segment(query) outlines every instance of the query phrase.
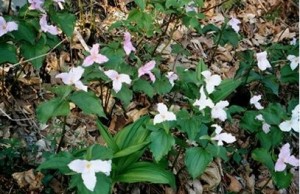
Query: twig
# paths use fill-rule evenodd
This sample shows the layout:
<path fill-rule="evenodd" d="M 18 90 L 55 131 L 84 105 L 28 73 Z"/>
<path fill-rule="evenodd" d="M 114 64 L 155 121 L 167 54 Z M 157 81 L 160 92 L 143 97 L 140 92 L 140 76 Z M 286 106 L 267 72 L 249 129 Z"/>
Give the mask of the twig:
<path fill-rule="evenodd" d="M 10 120 L 13 121 L 17 122 L 18 121 L 23 121 L 32 120 L 32 118 L 18 119 L 14 119 L 9 116 L 2 108 L 0 108 L 0 112 L 6 117 Z"/>
<path fill-rule="evenodd" d="M 64 116 L 63 131 L 62 132 L 60 141 L 56 151 L 57 154 L 59 152 L 62 146 L 63 141 L 66 131 L 66 120 L 67 116 Z"/>

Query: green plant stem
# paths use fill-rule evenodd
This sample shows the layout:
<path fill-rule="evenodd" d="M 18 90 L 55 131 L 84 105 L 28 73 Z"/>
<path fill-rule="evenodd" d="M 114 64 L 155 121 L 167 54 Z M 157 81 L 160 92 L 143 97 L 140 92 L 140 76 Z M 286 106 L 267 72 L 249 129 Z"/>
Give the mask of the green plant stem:
<path fill-rule="evenodd" d="M 219 45 L 224 31 L 225 27 L 227 24 L 228 23 L 224 23 L 222 27 L 219 35 L 218 38 L 216 45 L 213 51 L 213 53 L 210 59 L 210 61 L 213 61 L 213 59 L 217 50 L 218 46 Z"/>
<path fill-rule="evenodd" d="M 63 126 L 63 130 L 61 136 L 60 141 L 57 148 L 56 153 L 59 153 L 62 146 L 63 141 L 66 131 L 66 122 L 67 116 L 64 116 Z"/>

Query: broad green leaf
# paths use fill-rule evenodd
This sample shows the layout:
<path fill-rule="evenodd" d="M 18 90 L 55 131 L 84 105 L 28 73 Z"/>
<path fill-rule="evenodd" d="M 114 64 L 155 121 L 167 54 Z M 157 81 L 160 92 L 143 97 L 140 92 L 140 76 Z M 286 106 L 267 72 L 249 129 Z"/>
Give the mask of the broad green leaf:
<path fill-rule="evenodd" d="M 108 146 L 110 148 L 115 152 L 119 150 L 119 147 L 118 147 L 110 133 L 108 131 L 107 127 L 105 127 L 98 119 L 97 122 L 97 126 L 99 129 L 101 135 L 103 139 L 104 139 Z"/>
<path fill-rule="evenodd" d="M 15 37 L 15 39 L 19 41 L 24 40 L 33 45 L 35 41 L 37 33 L 33 27 L 32 26 L 30 22 L 24 21 L 19 21 L 18 26 L 18 30 L 12 32 L 13 36 Z"/>
<path fill-rule="evenodd" d="M 189 112 L 184 109 L 183 109 L 176 114 L 177 119 L 177 123 L 180 127 L 180 130 L 187 133 L 189 139 L 195 141 L 199 136 L 201 124 L 202 123 L 199 116 L 194 115 L 190 115 Z"/>
<path fill-rule="evenodd" d="M 283 83 L 290 83 L 292 84 L 299 83 L 299 72 L 296 70 L 292 70 L 289 65 L 286 65 L 280 69 L 280 81 Z"/>
<path fill-rule="evenodd" d="M 274 169 L 274 164 L 271 156 L 269 151 L 266 149 L 262 148 L 259 148 L 255 149 L 252 153 L 252 158 L 255 160 L 260 162 L 266 166 L 270 171 L 273 171 Z"/>
<path fill-rule="evenodd" d="M 200 60 L 196 67 L 196 76 L 199 83 L 203 83 L 203 77 L 202 72 L 208 69 L 203 60 L 204 59 L 200 59 Z"/>
<path fill-rule="evenodd" d="M 223 46 L 227 43 L 229 43 L 233 46 L 235 47 L 237 46 L 239 41 L 239 37 L 237 33 L 232 29 L 230 28 L 225 29 L 222 33 L 221 36 L 221 38 L 219 44 Z"/>
<path fill-rule="evenodd" d="M 89 148 L 88 153 L 90 152 L 91 158 L 88 159 L 90 160 L 100 159 L 103 160 L 108 160 L 113 158 L 113 153 L 111 149 L 100 145 L 99 144 L 95 144 L 93 145 Z"/>
<path fill-rule="evenodd" d="M 93 192 L 87 189 L 83 182 L 83 180 L 81 174 L 79 174 L 73 175 L 70 181 L 70 183 L 69 188 L 73 188 L 76 187 L 77 189 L 77 193 L 80 194 L 110 194 L 111 192 L 111 188 L 112 182 L 111 178 L 102 173 L 96 173 L 96 185 Z"/>
<path fill-rule="evenodd" d="M 273 172 L 272 175 L 272 179 L 277 187 L 280 189 L 284 188 L 288 188 L 292 182 L 293 178 L 293 174 L 289 172 Z"/>
<path fill-rule="evenodd" d="M 133 93 L 132 90 L 131 90 L 126 86 L 123 84 L 121 89 L 117 94 L 116 92 L 115 97 L 121 100 L 124 105 L 124 107 L 127 107 L 131 101 L 133 97 Z"/>
<path fill-rule="evenodd" d="M 218 102 L 225 99 L 227 97 L 235 91 L 235 89 L 239 87 L 242 83 L 243 82 L 239 79 L 235 80 L 236 79 L 225 79 L 227 80 L 223 80 L 221 83 L 211 95 L 211 97 L 214 102 Z"/>
<path fill-rule="evenodd" d="M 146 1 L 148 0 L 134 0 L 136 4 L 140 7 L 140 9 L 144 10 L 146 6 Z"/>
<path fill-rule="evenodd" d="M 130 146 L 124 149 L 119 151 L 114 154 L 114 158 L 122 157 L 127 156 L 138 151 L 143 149 L 145 146 L 149 144 L 149 141 L 135 145 Z"/>
<path fill-rule="evenodd" d="M 214 144 L 208 144 L 207 148 L 205 149 L 210 153 L 211 153 L 213 157 L 219 157 L 223 159 L 224 161 L 228 161 L 229 159 L 227 155 L 227 151 L 225 147 L 221 146 L 218 146 Z"/>
<path fill-rule="evenodd" d="M 144 124 L 150 119 L 148 118 L 150 117 L 146 116 L 144 117 L 143 117 L 131 124 L 127 126 L 119 132 L 118 132 L 114 138 L 114 139 L 120 150 L 127 148 L 134 145 L 140 144 L 145 142 L 149 135 L 149 131 L 144 128 L 143 125 Z"/>
<path fill-rule="evenodd" d="M 50 49 L 51 48 L 47 45 L 46 44 L 43 39 L 40 39 L 36 44 L 32 45 L 29 43 L 25 43 L 21 44 L 21 53 L 28 61 L 30 58 L 30 61 L 35 68 L 39 69 L 42 65 L 44 61 L 46 56 L 45 55 Z"/>
<path fill-rule="evenodd" d="M 55 155 L 51 155 L 51 157 L 46 160 L 36 169 L 40 171 L 43 170 L 48 169 L 52 169 L 59 170 L 61 173 L 66 174 L 64 173 L 69 173 L 72 171 L 68 168 L 68 164 L 73 160 L 74 160 L 73 156 L 68 152 L 61 152 Z"/>
<path fill-rule="evenodd" d="M 212 160 L 213 158 L 210 153 L 203 149 L 198 147 L 192 147 L 194 148 L 189 148 L 186 150 L 185 157 L 185 164 L 189 173 L 192 177 L 194 179 L 201 175 L 205 170 L 208 165 Z"/>
<path fill-rule="evenodd" d="M 261 130 L 261 122 L 258 122 L 257 118 L 256 120 L 256 116 L 258 115 L 258 112 L 256 111 L 246 111 L 244 115 L 241 120 L 240 125 L 241 128 L 245 129 L 250 132 L 253 133 Z"/>
<path fill-rule="evenodd" d="M 49 15 L 50 15 L 51 20 L 55 22 L 62 31 L 69 37 L 71 37 L 73 34 L 74 29 L 75 25 L 76 19 L 75 15 L 72 13 L 67 12 L 69 11 L 61 11 L 59 12 L 53 9 L 50 9 Z"/>
<path fill-rule="evenodd" d="M 72 87 L 68 85 L 57 85 L 55 86 L 51 88 L 50 87 L 50 91 L 51 91 L 57 95 L 59 97 L 64 98 L 68 96 L 72 91 Z"/>
<path fill-rule="evenodd" d="M 70 97 L 71 101 L 72 101 L 86 114 L 96 114 L 100 117 L 104 117 L 105 118 L 106 116 L 104 112 L 103 108 L 101 104 L 101 100 L 92 93 L 88 92 L 80 91 L 75 91 Z"/>
<path fill-rule="evenodd" d="M 263 85 L 267 88 L 271 90 L 274 94 L 278 96 L 279 88 L 279 84 L 277 78 L 273 75 L 269 75 L 265 76 L 262 80 Z"/>
<path fill-rule="evenodd" d="M 161 184 L 169 184 L 172 188 L 176 188 L 175 178 L 173 174 L 173 173 L 170 172 L 164 169 L 158 165 L 153 163 L 147 162 L 140 162 L 132 164 L 130 167 L 128 167 L 124 173 L 120 174 L 117 175 L 114 180 L 115 181 L 126 183 L 147 182 Z"/>
<path fill-rule="evenodd" d="M 162 130 L 155 131 L 150 134 L 151 143 L 150 144 L 150 149 L 156 161 L 160 161 L 162 158 L 164 156 L 170 151 L 172 147 L 175 143 L 175 139 L 174 138 L 171 134 L 167 134 L 164 130 L 160 129 Z"/>
<path fill-rule="evenodd" d="M 156 92 L 157 93 L 161 95 L 166 94 L 170 92 L 172 88 L 172 86 L 169 81 L 165 76 L 161 77 L 160 79 L 156 79 L 156 80 L 153 85 L 154 88 Z"/>
<path fill-rule="evenodd" d="M 139 79 L 133 83 L 133 89 L 134 91 L 143 92 L 148 96 L 151 98 L 152 98 L 154 94 L 154 90 L 150 83 L 148 83 L 150 82 L 143 79 Z"/>
<path fill-rule="evenodd" d="M 286 115 L 286 111 L 284 107 L 281 104 L 277 103 L 270 103 L 267 108 L 266 108 L 261 111 L 264 119 L 265 119 L 266 123 L 275 125 L 279 125 L 284 118 L 285 120 Z"/>
<path fill-rule="evenodd" d="M 60 116 L 66 116 L 70 113 L 69 102 L 60 98 L 54 98 L 49 101 L 41 103 L 37 108 L 36 111 L 37 116 L 38 120 L 42 123 L 46 123 L 51 117 Z"/>
<path fill-rule="evenodd" d="M 17 63 L 18 61 L 16 53 L 16 49 L 15 46 L 12 45 L 7 43 L 1 43 L 0 46 L 0 64 L 7 62 L 10 63 Z"/>
<path fill-rule="evenodd" d="M 268 150 L 273 147 L 273 148 L 281 143 L 283 139 L 283 132 L 277 128 L 273 127 L 271 127 L 270 132 L 266 134 L 266 133 L 262 131 L 256 134 L 256 136 L 260 143 L 262 147 Z"/>

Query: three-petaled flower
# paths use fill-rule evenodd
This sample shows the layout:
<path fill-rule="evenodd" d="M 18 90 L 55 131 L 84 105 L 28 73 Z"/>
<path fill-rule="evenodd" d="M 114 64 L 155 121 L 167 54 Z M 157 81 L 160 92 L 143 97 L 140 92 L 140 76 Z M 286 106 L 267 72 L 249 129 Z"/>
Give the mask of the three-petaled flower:
<path fill-rule="evenodd" d="M 75 160 L 74 160 L 68 164 L 68 167 L 75 172 L 80 173 L 83 180 L 83 182 L 87 189 L 93 192 L 95 188 L 97 181 L 96 174 L 97 172 L 101 172 L 108 176 L 110 175 L 111 169 L 112 168 L 111 165 L 112 161 L 111 160 L 107 160 L 105 161 L 99 159 L 97 160 L 89 160 L 91 161 L 85 160 L 77 159 Z"/>
<path fill-rule="evenodd" d="M 259 110 L 263 109 L 264 108 L 260 103 L 259 101 L 261 100 L 261 95 L 254 95 L 250 100 L 250 104 L 253 104 L 255 107 L 256 108 Z"/>
<path fill-rule="evenodd" d="M 0 18 L 0 37 L 7 33 L 18 29 L 18 27 L 17 23 L 12 21 L 13 22 L 6 22 L 6 21 L 1 15 Z"/>
<path fill-rule="evenodd" d="M 292 70 L 296 69 L 298 67 L 299 63 L 299 57 L 292 55 L 288 55 L 287 58 L 290 62 L 290 66 Z"/>
<path fill-rule="evenodd" d="M 298 159 L 293 155 L 291 155 L 290 146 L 290 144 L 289 143 L 285 143 L 287 144 L 283 145 L 278 156 L 278 158 L 275 164 L 275 171 L 284 171 L 286 167 L 286 164 L 289 164 L 293 166 L 299 166 L 299 159 Z"/>
<path fill-rule="evenodd" d="M 165 121 L 169 121 L 176 120 L 176 115 L 172 112 L 168 111 L 168 109 L 166 105 L 162 103 L 158 103 L 157 106 L 157 111 L 160 113 L 156 115 L 155 116 L 153 121 L 154 125 L 160 123 L 164 122 Z"/>
<path fill-rule="evenodd" d="M 236 138 L 232 135 L 229 133 L 221 133 L 222 129 L 221 126 L 217 125 L 218 124 L 213 124 L 212 127 L 215 127 L 215 136 L 210 138 L 212 139 L 210 140 L 214 140 L 218 141 L 217 145 L 221 146 L 225 143 L 222 142 L 231 143 L 232 143 L 236 141 Z"/>
<path fill-rule="evenodd" d="M 295 132 L 299 132 L 299 115 L 300 117 L 299 113 L 300 109 L 299 111 L 299 105 L 297 105 L 292 111 L 292 116 L 290 120 L 288 120 L 284 121 L 279 124 L 279 127 L 282 131 L 287 132 L 291 131 L 292 128 Z"/>
<path fill-rule="evenodd" d="M 267 52 L 265 51 L 263 52 L 257 53 L 256 56 L 258 64 L 259 69 L 263 71 L 267 69 L 267 68 L 271 68 L 270 62 L 268 61 L 267 56 Z"/>
<path fill-rule="evenodd" d="M 194 103 L 193 105 L 195 106 L 199 106 L 199 110 L 202 110 L 206 108 L 207 107 L 213 108 L 214 106 L 214 104 L 212 100 L 208 97 L 206 95 L 204 91 L 204 87 L 202 86 L 200 89 L 200 99 L 197 99 Z"/>
<path fill-rule="evenodd" d="M 28 0 L 28 1 L 30 4 L 31 5 L 27 8 L 30 10 L 38 10 L 42 12 L 46 12 L 45 11 L 42 7 L 44 3 L 44 0 Z"/>
<path fill-rule="evenodd" d="M 232 28 L 237 34 L 239 32 L 240 28 L 238 25 L 241 23 L 240 20 L 236 19 L 238 18 L 233 17 L 229 20 L 228 25 L 232 27 Z"/>
<path fill-rule="evenodd" d="M 204 77 L 205 78 L 204 80 L 206 84 L 206 92 L 207 90 L 208 94 L 210 94 L 214 91 L 216 86 L 220 85 L 221 81 L 222 81 L 220 76 L 218 75 L 212 75 L 210 71 L 208 70 L 206 70 L 201 73 Z"/>
<path fill-rule="evenodd" d="M 71 68 L 69 72 L 67 73 L 61 73 L 57 75 L 56 74 L 56 78 L 61 78 L 64 83 L 68 85 L 72 85 L 74 84 L 76 88 L 80 90 L 87 91 L 87 86 L 83 85 L 83 84 L 80 80 L 84 72 L 84 69 L 82 67 L 78 66 L 79 67 L 75 67 Z"/>
<path fill-rule="evenodd" d="M 178 79 L 178 75 L 174 72 L 170 71 L 172 72 L 168 72 L 166 75 L 166 76 L 168 79 L 171 85 L 174 86 L 174 81 Z"/>
<path fill-rule="evenodd" d="M 57 27 L 53 25 L 48 25 L 47 20 L 47 15 L 45 14 L 44 13 L 40 19 L 39 23 L 41 27 L 41 29 L 43 32 L 47 32 L 53 35 L 57 35 L 59 33 Z"/>
<path fill-rule="evenodd" d="M 229 104 L 229 102 L 227 101 L 220 101 L 215 105 L 214 105 L 211 111 L 211 117 L 215 119 L 217 118 L 221 120 L 221 121 L 225 121 L 227 118 L 227 114 L 225 110 L 225 109 Z"/>
<path fill-rule="evenodd" d="M 124 35 L 124 37 L 123 48 L 127 56 L 128 55 L 133 51 L 136 51 L 135 47 L 133 46 L 131 40 L 131 36 L 129 32 L 125 32 Z"/>
<path fill-rule="evenodd" d="M 82 65 L 85 67 L 91 66 L 93 63 L 97 63 L 100 64 L 104 63 L 108 61 L 108 58 L 105 56 L 99 53 L 99 46 L 101 45 L 97 44 L 94 44 L 90 50 L 90 55 L 85 58 Z"/>
<path fill-rule="evenodd" d="M 155 82 L 156 79 L 154 75 L 151 71 L 155 66 L 156 62 L 153 60 L 149 62 L 148 62 L 143 66 L 141 66 L 138 70 L 138 77 L 140 77 L 146 74 L 149 76 L 151 81 L 154 82 Z"/>
<path fill-rule="evenodd" d="M 110 78 L 113 82 L 113 88 L 116 93 L 117 93 L 121 90 L 122 86 L 122 82 L 123 83 L 131 84 L 131 80 L 129 76 L 130 75 L 124 74 L 120 74 L 114 70 L 107 70 L 109 71 L 104 71 L 105 75 Z"/>

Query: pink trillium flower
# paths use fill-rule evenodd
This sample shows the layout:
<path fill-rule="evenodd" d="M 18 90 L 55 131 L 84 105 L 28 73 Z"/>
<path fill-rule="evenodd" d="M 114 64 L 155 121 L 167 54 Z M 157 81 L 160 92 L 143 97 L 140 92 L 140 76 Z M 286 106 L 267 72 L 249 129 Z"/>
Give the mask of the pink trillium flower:
<path fill-rule="evenodd" d="M 85 58 L 82 65 L 86 67 L 90 66 L 94 63 L 102 64 L 103 63 L 107 62 L 109 59 L 105 56 L 99 53 L 99 46 L 101 45 L 97 44 L 94 44 L 90 50 L 90 55 Z"/>
<path fill-rule="evenodd" d="M 250 100 L 250 104 L 254 105 L 256 109 L 257 108 L 259 110 L 260 110 L 264 108 L 260 103 L 259 101 L 261 100 L 261 95 L 254 95 Z"/>
<path fill-rule="evenodd" d="M 156 79 L 154 75 L 151 71 L 155 66 L 156 62 L 153 60 L 147 63 L 143 66 L 141 66 L 138 70 L 138 77 L 140 77 L 146 74 L 149 75 L 151 81 L 154 82 L 155 82 Z"/>
<path fill-rule="evenodd" d="M 69 72 L 67 73 L 61 73 L 57 75 L 56 74 L 56 78 L 61 78 L 64 83 L 68 85 L 72 85 L 74 84 L 76 88 L 80 90 L 87 91 L 87 86 L 83 85 L 83 84 L 80 80 L 84 72 L 84 69 L 82 67 L 78 66 L 79 67 L 75 67 L 71 68 Z"/>
<path fill-rule="evenodd" d="M 6 22 L 6 21 L 1 15 L 0 17 L 0 37 L 9 32 L 13 31 L 18 30 L 18 26 L 17 23 L 12 21 L 13 22 Z"/>
<path fill-rule="evenodd" d="M 59 33 L 57 27 L 53 25 L 48 25 L 47 22 L 47 15 L 43 14 L 41 18 L 40 19 L 39 24 L 40 22 L 41 29 L 43 32 L 47 32 L 53 35 L 57 35 Z"/>
<path fill-rule="evenodd" d="M 232 135 L 229 133 L 221 133 L 222 129 L 221 126 L 217 125 L 218 124 L 214 124 L 211 126 L 216 128 L 215 132 L 215 136 L 211 138 L 211 140 L 215 140 L 218 141 L 217 145 L 221 146 L 225 143 L 222 142 L 231 143 L 232 143 L 236 141 L 236 138 Z"/>
<path fill-rule="evenodd" d="M 219 102 L 215 105 L 214 106 L 211 111 L 211 117 L 214 119 L 218 118 L 219 119 L 222 121 L 225 121 L 227 119 L 227 115 L 225 109 L 229 104 L 229 102 L 227 101 L 221 101 Z"/>
<path fill-rule="evenodd" d="M 288 132 L 292 130 L 293 129 L 294 131 L 299 133 L 299 109 L 300 111 L 299 106 L 298 104 L 292 111 L 292 118 L 290 120 L 286 120 L 286 121 L 280 123 L 279 126 L 280 130 L 285 131 L 283 132 Z"/>
<path fill-rule="evenodd" d="M 172 72 L 168 72 L 166 76 L 168 79 L 171 85 L 174 86 L 174 81 L 178 79 L 178 75 L 175 73 L 171 71 Z"/>
<path fill-rule="evenodd" d="M 275 164 L 275 171 L 284 171 L 286 167 L 286 164 L 289 164 L 296 167 L 297 166 L 299 166 L 299 159 L 298 159 L 293 155 L 291 155 L 290 146 L 290 144 L 289 143 L 285 143 L 287 144 L 283 145 L 278 156 L 278 158 Z"/>
<path fill-rule="evenodd" d="M 131 79 L 130 79 L 129 75 L 125 74 L 120 74 L 114 70 L 107 70 L 109 71 L 104 71 L 105 75 L 110 78 L 113 82 L 113 88 L 116 93 L 117 93 L 121 90 L 122 86 L 122 83 L 130 84 L 131 83 Z"/>
<path fill-rule="evenodd" d="M 28 1 L 30 4 L 31 5 L 27 8 L 30 10 L 38 10 L 42 12 L 46 12 L 45 11 L 42 7 L 44 3 L 44 0 L 28 0 Z"/>
<path fill-rule="evenodd" d="M 155 125 L 159 123 L 161 123 L 165 121 L 169 121 L 176 120 L 176 115 L 172 112 L 168 111 L 168 109 L 166 105 L 162 103 L 158 103 L 157 106 L 157 111 L 160 113 L 156 115 L 155 116 L 153 121 L 154 125 Z"/>
<path fill-rule="evenodd" d="M 133 51 L 136 51 L 135 47 L 132 45 L 131 40 L 131 36 L 129 32 L 125 32 L 124 35 L 124 37 L 123 48 L 127 56 L 128 55 Z"/>
<path fill-rule="evenodd" d="M 288 55 L 287 58 L 290 62 L 290 66 L 292 70 L 296 69 L 298 67 L 299 63 L 299 57 L 297 57 L 293 55 Z"/>
<path fill-rule="evenodd" d="M 240 28 L 238 25 L 241 23 L 240 20 L 236 19 L 238 18 L 233 17 L 229 20 L 228 25 L 232 27 L 232 28 L 237 34 L 239 32 Z"/>
<path fill-rule="evenodd" d="M 222 81 L 220 76 L 218 75 L 212 75 L 210 71 L 208 70 L 206 70 L 201 73 L 204 77 L 205 78 L 204 80 L 206 84 L 206 92 L 207 90 L 208 94 L 210 94 L 214 91 L 216 86 L 220 85 L 221 81 Z"/>
<path fill-rule="evenodd" d="M 265 121 L 262 115 L 263 114 L 260 114 L 255 117 L 255 118 L 260 121 L 262 121 L 263 126 L 262 124 L 262 129 L 266 134 L 269 133 L 270 129 L 271 126 L 267 123 Z"/>
<path fill-rule="evenodd" d="M 199 106 L 199 109 L 200 111 L 206 108 L 207 107 L 213 108 L 214 106 L 214 104 L 212 100 L 208 97 L 206 95 L 204 91 L 204 87 L 202 86 L 200 89 L 200 99 L 196 100 L 193 105 L 195 106 Z"/>
<path fill-rule="evenodd" d="M 263 52 L 257 53 L 256 56 L 258 64 L 259 69 L 263 71 L 267 69 L 267 68 L 271 68 L 270 62 L 268 61 L 267 56 L 267 52 L 265 51 Z"/>
<path fill-rule="evenodd" d="M 81 174 L 81 177 L 86 188 L 91 191 L 93 192 L 95 188 L 97 180 L 96 175 L 97 172 L 101 172 L 105 174 L 107 176 L 109 176 L 112 168 L 112 162 L 113 161 L 109 160 L 104 161 L 99 159 L 95 160 L 89 160 L 91 161 L 85 160 L 78 159 L 74 160 L 68 164 L 68 167 L 73 171 Z"/>

